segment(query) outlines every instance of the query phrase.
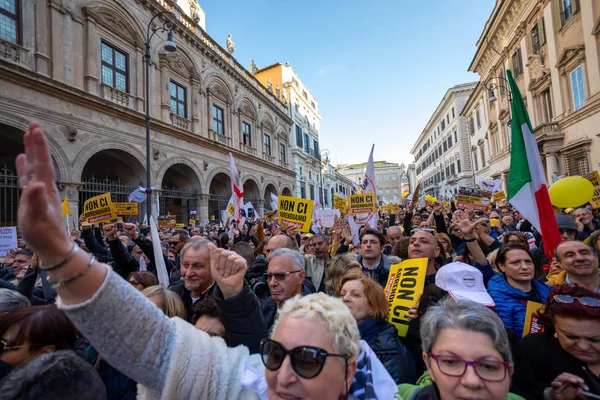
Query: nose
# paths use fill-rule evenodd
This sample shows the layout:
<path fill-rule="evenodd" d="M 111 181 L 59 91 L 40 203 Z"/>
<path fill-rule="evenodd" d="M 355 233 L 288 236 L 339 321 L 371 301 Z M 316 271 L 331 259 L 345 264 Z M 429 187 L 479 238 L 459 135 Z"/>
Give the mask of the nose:
<path fill-rule="evenodd" d="M 584 339 L 576 341 L 576 344 L 579 350 L 586 353 L 590 351 L 592 347 L 589 341 Z"/>
<path fill-rule="evenodd" d="M 281 366 L 277 372 L 277 384 L 282 387 L 286 387 L 298 381 L 298 378 L 293 369 L 291 365 L 291 360 L 289 356 L 286 356 Z"/>
<path fill-rule="evenodd" d="M 475 370 L 473 365 L 468 365 L 466 370 L 460 381 L 463 386 L 472 389 L 481 389 L 484 385 L 482 379 L 478 376 Z"/>

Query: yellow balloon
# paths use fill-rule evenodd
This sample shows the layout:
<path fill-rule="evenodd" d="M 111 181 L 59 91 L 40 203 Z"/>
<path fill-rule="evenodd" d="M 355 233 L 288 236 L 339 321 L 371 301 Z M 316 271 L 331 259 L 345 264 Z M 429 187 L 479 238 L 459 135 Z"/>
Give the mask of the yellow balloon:
<path fill-rule="evenodd" d="M 432 203 L 438 202 L 436 201 L 439 200 L 435 197 L 433 197 L 430 199 Z"/>
<path fill-rule="evenodd" d="M 590 181 L 580 176 L 572 176 L 563 178 L 552 184 L 549 189 L 549 193 L 552 205 L 562 208 L 576 207 L 581 206 L 588 202 L 592 197 L 594 193 L 594 187 Z"/>
<path fill-rule="evenodd" d="M 431 200 L 431 198 L 432 198 L 430 194 L 426 194 L 425 199 L 427 200 Z"/>

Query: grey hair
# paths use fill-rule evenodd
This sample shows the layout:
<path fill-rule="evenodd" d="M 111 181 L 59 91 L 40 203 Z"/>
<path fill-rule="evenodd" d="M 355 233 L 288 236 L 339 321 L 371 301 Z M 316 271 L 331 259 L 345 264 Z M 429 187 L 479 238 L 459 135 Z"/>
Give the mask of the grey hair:
<path fill-rule="evenodd" d="M 309 238 L 309 244 L 315 239 L 318 237 L 322 238 L 327 245 L 330 245 L 330 239 L 328 235 L 324 234 L 316 234 Z"/>
<path fill-rule="evenodd" d="M 275 250 L 270 253 L 268 260 L 269 262 L 273 259 L 277 257 L 285 257 L 291 260 L 293 264 L 293 270 L 305 270 L 305 258 L 298 251 L 285 248 L 281 248 Z"/>
<path fill-rule="evenodd" d="M 273 335 L 278 326 L 285 317 L 318 321 L 326 325 L 331 336 L 331 341 L 333 349 L 335 353 L 345 355 L 351 360 L 357 358 L 360 352 L 360 335 L 356 321 L 350 312 L 347 306 L 340 300 L 322 293 L 317 293 L 304 296 L 296 296 L 286 301 L 279 311 L 278 317 L 273 327 Z M 309 338 L 311 334 L 307 332 L 305 337 Z"/>
<path fill-rule="evenodd" d="M 182 261 L 184 257 L 186 252 L 190 249 L 195 250 L 199 250 L 203 248 L 204 247 L 206 247 L 209 242 L 208 240 L 204 239 L 200 240 L 189 241 L 185 246 L 184 244 L 184 246 L 180 252 L 180 258 Z"/>
<path fill-rule="evenodd" d="M 482 333 L 487 335 L 492 341 L 496 349 L 502 356 L 504 361 L 512 363 L 512 355 L 507 333 L 504 324 L 497 314 L 492 310 L 474 302 L 463 300 L 457 300 L 448 298 L 441 301 L 434 306 L 430 307 L 424 316 L 421 322 L 420 332 L 423 352 L 430 353 L 440 334 L 445 329 L 455 329 Z"/>
<path fill-rule="evenodd" d="M 584 207 L 583 207 L 576 209 L 573 214 L 573 215 L 577 214 L 577 212 L 583 211 L 587 213 L 588 214 L 592 215 L 592 211 Z"/>
<path fill-rule="evenodd" d="M 30 302 L 25 296 L 14 290 L 1 288 L 0 291 L 0 314 L 4 313 L 8 313 L 26 307 L 31 306 Z"/>

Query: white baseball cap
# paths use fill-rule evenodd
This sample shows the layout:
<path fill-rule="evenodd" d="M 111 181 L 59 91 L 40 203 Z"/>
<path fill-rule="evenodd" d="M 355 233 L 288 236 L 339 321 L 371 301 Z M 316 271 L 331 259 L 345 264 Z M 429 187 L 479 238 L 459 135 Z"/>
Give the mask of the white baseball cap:
<path fill-rule="evenodd" d="M 436 274 L 435 281 L 436 286 L 448 292 L 452 298 L 460 300 L 464 299 L 473 301 L 481 304 L 487 307 L 495 307 L 495 302 L 487 291 L 484 284 L 482 273 L 474 267 L 461 262 L 454 262 L 446 265 L 439 269 Z"/>

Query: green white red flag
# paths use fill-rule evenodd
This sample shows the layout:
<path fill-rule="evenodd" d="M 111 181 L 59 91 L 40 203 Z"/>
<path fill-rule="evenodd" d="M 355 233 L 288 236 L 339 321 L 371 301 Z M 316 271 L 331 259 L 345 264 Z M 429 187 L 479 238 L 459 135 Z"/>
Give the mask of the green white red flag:
<path fill-rule="evenodd" d="M 509 203 L 517 209 L 542 235 L 544 251 L 548 259 L 552 259 L 554 251 L 561 239 L 548 191 L 548 187 L 536 140 L 522 96 L 510 70 L 508 70 L 507 74 L 512 96 L 511 151 L 509 177 L 507 188 Z"/>

